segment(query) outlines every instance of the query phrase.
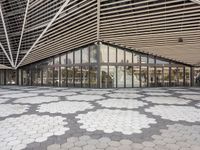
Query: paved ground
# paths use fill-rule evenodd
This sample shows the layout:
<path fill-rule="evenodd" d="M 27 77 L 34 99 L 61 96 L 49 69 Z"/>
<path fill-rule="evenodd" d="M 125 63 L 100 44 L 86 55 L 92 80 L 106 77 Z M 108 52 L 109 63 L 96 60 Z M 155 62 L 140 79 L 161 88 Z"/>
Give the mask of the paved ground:
<path fill-rule="evenodd" d="M 122 150 L 200 150 L 200 88 L 162 88 L 140 89 L 77 89 L 61 88 L 4 86 L 0 88 L 0 150 L 22 150 L 20 149 L 34 150 Z"/>

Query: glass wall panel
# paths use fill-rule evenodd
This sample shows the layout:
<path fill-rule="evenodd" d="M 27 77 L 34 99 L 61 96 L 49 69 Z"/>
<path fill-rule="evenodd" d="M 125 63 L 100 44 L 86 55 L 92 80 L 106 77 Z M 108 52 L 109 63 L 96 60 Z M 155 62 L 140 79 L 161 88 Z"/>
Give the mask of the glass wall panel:
<path fill-rule="evenodd" d="M 109 62 L 112 63 L 116 63 L 116 48 L 109 46 Z"/>
<path fill-rule="evenodd" d="M 162 67 L 157 67 L 156 70 L 156 86 L 160 87 L 163 86 L 163 71 Z"/>
<path fill-rule="evenodd" d="M 105 44 L 100 44 L 100 62 L 105 63 L 109 62 L 108 61 L 108 46 L 104 45 Z"/>
<path fill-rule="evenodd" d="M 74 61 L 73 56 L 73 52 L 69 52 L 67 55 L 67 64 L 69 64 L 70 65 L 75 63 L 73 63 Z"/>
<path fill-rule="evenodd" d="M 87 48 L 83 48 L 82 51 L 82 63 L 89 63 L 89 47 L 85 47 Z"/>
<path fill-rule="evenodd" d="M 124 63 L 124 50 L 120 49 L 117 49 L 117 62 L 120 63 Z"/>
<path fill-rule="evenodd" d="M 108 88 L 116 88 L 116 83 L 117 79 L 116 81 L 117 77 L 116 70 L 116 66 L 109 66 L 109 70 L 108 83 Z"/>
<path fill-rule="evenodd" d="M 48 68 L 47 79 L 47 85 L 49 86 L 53 86 L 53 68 Z"/>
<path fill-rule="evenodd" d="M 61 67 L 61 84 L 60 82 L 61 86 L 61 87 L 65 87 L 66 85 L 67 72 L 66 67 Z"/>
<path fill-rule="evenodd" d="M 31 74 L 32 78 L 31 76 L 32 80 L 32 85 L 35 86 L 38 84 L 37 81 L 37 69 L 36 68 L 32 68 L 31 71 L 32 71 Z"/>
<path fill-rule="evenodd" d="M 124 71 L 124 66 L 118 66 L 117 69 L 117 87 L 124 87 L 124 73 L 125 69 Z"/>
<path fill-rule="evenodd" d="M 75 75 L 74 79 L 75 87 L 81 87 L 81 67 L 77 66 L 75 67 L 74 68 L 74 75 Z"/>
<path fill-rule="evenodd" d="M 54 86 L 58 87 L 59 85 L 60 79 L 59 81 L 60 72 L 59 67 L 55 67 L 54 70 Z"/>
<path fill-rule="evenodd" d="M 185 86 L 190 86 L 191 81 L 190 72 L 190 67 L 185 67 Z"/>
<path fill-rule="evenodd" d="M 9 85 L 15 85 L 16 83 L 16 78 L 17 80 L 16 75 L 16 71 L 14 70 L 6 70 L 6 84 Z"/>
<path fill-rule="evenodd" d="M 133 69 L 133 87 L 140 87 L 140 66 L 134 66 Z"/>
<path fill-rule="evenodd" d="M 158 64 L 162 65 L 169 64 L 169 62 L 158 59 L 156 59 L 156 64 Z"/>
<path fill-rule="evenodd" d="M 147 71 L 147 66 L 141 66 L 141 87 L 147 87 L 148 74 Z"/>
<path fill-rule="evenodd" d="M 140 61 L 140 55 L 135 53 L 133 53 L 133 63 L 137 64 L 138 63 L 139 65 Z"/>
<path fill-rule="evenodd" d="M 97 86 L 97 70 L 98 70 L 96 66 L 90 66 L 90 71 L 89 69 L 90 73 L 90 88 L 96 88 Z"/>
<path fill-rule="evenodd" d="M 147 64 L 147 56 L 145 55 L 141 55 L 141 63 L 143 64 Z"/>
<path fill-rule="evenodd" d="M 100 87 L 103 88 L 107 88 L 108 78 L 108 67 L 106 66 L 101 66 L 100 72 L 101 82 L 100 81 L 101 85 Z"/>
<path fill-rule="evenodd" d="M 66 54 L 62 54 L 64 55 L 61 55 L 61 64 L 64 65 L 66 64 Z"/>
<path fill-rule="evenodd" d="M 149 57 L 149 64 L 154 64 L 155 63 L 155 59 L 151 57 Z"/>
<path fill-rule="evenodd" d="M 132 63 L 132 52 L 127 51 L 125 52 L 126 56 L 125 57 L 126 61 L 124 62 L 128 63 Z"/>
<path fill-rule="evenodd" d="M 52 66 L 53 64 L 53 58 L 50 58 L 52 59 L 47 60 L 47 64 L 48 66 Z"/>
<path fill-rule="evenodd" d="M 91 46 L 90 47 L 90 63 L 97 63 L 97 56 L 98 58 L 97 53 L 97 46 L 95 45 Z"/>
<path fill-rule="evenodd" d="M 149 87 L 155 87 L 155 67 L 151 66 L 153 67 L 149 67 Z"/>
<path fill-rule="evenodd" d="M 126 83 L 126 87 L 132 87 L 133 80 L 132 79 L 133 75 L 132 74 L 133 70 L 132 66 L 126 66 L 125 68 L 126 80 L 125 78 Z"/>
<path fill-rule="evenodd" d="M 0 70 L 0 85 L 4 85 L 5 84 L 4 81 L 5 77 L 4 74 L 5 70 Z"/>
<path fill-rule="evenodd" d="M 88 88 L 89 86 L 89 67 L 87 66 L 83 66 L 82 69 L 82 87 Z"/>
<path fill-rule="evenodd" d="M 55 65 L 59 65 L 60 63 L 59 57 L 55 57 L 54 59 L 54 63 Z"/>
<path fill-rule="evenodd" d="M 164 67 L 164 71 L 163 69 L 164 73 L 163 71 L 164 75 L 164 81 L 163 86 L 169 86 L 169 67 Z"/>
<path fill-rule="evenodd" d="M 73 67 L 68 67 L 67 70 L 67 81 L 68 87 L 74 87 L 74 71 Z"/>
<path fill-rule="evenodd" d="M 194 86 L 200 86 L 200 68 L 194 68 Z"/>
<path fill-rule="evenodd" d="M 76 50 L 75 53 L 75 64 L 80 64 L 81 62 L 81 50 Z"/>
<path fill-rule="evenodd" d="M 183 73 L 183 67 L 178 67 L 178 86 L 183 86 L 184 78 L 184 73 L 183 75 L 184 71 Z"/>
<path fill-rule="evenodd" d="M 44 67 L 43 70 L 43 85 L 48 85 L 48 69 Z"/>
<path fill-rule="evenodd" d="M 171 67 L 171 86 L 177 86 L 178 80 L 178 78 L 177 67 Z"/>

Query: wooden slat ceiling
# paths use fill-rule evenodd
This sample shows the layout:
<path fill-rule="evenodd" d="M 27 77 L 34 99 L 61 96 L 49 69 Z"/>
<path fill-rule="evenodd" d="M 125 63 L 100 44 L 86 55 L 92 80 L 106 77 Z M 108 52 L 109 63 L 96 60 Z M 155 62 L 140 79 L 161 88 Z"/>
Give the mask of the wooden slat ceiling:
<path fill-rule="evenodd" d="M 67 7 L 62 12 L 60 15 L 27 57 L 20 66 L 29 64 L 76 48 L 98 41 L 98 40 L 108 42 L 113 44 L 126 46 L 136 50 L 174 60 L 188 64 L 195 65 L 200 65 L 200 5 L 189 0 L 76 0 L 71 0 Z M 62 4 L 63 4 L 64 0 L 59 1 L 55 0 L 48 1 L 42 0 L 31 0 L 27 17 L 24 36 L 22 43 L 22 47 L 19 61 L 29 49 L 29 48 L 41 33 Z M 100 7 L 100 15 L 98 16 L 98 9 Z M 98 1 L 100 1 L 100 6 L 98 6 Z"/>
<path fill-rule="evenodd" d="M 103 41 L 113 43 L 117 45 L 122 45 L 134 49 L 155 55 L 156 55 L 193 65 L 200 65 L 200 5 L 195 3 L 188 0 L 123 0 L 113 1 L 105 0 L 101 0 L 101 4 L 100 37 Z"/>

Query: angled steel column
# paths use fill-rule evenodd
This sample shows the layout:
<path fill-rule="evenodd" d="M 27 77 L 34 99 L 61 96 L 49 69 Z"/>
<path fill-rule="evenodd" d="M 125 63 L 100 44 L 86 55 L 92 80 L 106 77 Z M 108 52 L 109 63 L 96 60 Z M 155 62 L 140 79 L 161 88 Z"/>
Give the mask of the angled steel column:
<path fill-rule="evenodd" d="M 25 59 L 36 45 L 47 31 L 51 26 L 63 10 L 68 4 L 70 0 L 66 0 L 62 6 L 61 6 L 59 10 L 47 26 L 38 38 L 31 47 L 26 54 L 22 59 L 20 62 L 16 67 L 17 69 Z"/>
<path fill-rule="evenodd" d="M 6 56 L 10 63 L 12 67 L 14 67 L 11 60 L 8 55 L 1 42 L 0 41 L 0 46 Z"/>
<path fill-rule="evenodd" d="M 27 0 L 27 4 L 25 14 L 22 28 L 21 35 L 18 47 L 17 54 L 15 61 L 15 67 L 17 64 L 18 59 L 21 46 L 23 36 L 24 32 L 25 25 L 28 11 L 28 7 L 29 7 L 30 0 Z"/>
<path fill-rule="evenodd" d="M 0 13 L 1 17 L 4 30 L 6 38 L 9 51 L 10 55 L 11 65 L 14 66 L 13 58 L 12 54 L 9 40 L 6 27 L 3 14 L 1 4 L 0 5 Z"/>

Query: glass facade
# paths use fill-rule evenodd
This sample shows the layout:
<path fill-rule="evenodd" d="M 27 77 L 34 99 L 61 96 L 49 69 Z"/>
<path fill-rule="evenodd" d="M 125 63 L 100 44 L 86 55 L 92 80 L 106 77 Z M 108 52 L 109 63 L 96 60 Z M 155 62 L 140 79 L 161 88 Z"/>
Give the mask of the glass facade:
<path fill-rule="evenodd" d="M 200 68 L 197 67 L 195 68 L 186 65 L 180 64 L 167 60 L 159 58 L 155 56 L 149 55 L 124 48 L 104 44 L 95 44 L 64 53 L 60 55 L 29 65 L 20 68 L 17 73 L 16 71 L 12 73 L 8 71 L 0 70 L 0 84 L 16 84 L 16 81 L 20 85 L 48 86 L 71 87 L 96 88 L 121 88 L 144 87 L 156 87 L 179 86 L 200 86 Z M 18 81 L 15 79 L 18 74 Z"/>

